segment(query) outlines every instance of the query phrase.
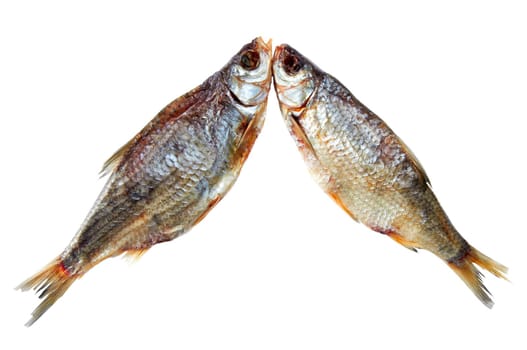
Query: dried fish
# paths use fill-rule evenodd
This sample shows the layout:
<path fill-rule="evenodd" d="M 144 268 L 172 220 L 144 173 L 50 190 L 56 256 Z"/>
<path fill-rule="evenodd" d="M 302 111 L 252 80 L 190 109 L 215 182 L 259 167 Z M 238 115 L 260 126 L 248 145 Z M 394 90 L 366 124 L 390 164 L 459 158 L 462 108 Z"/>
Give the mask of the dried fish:
<path fill-rule="evenodd" d="M 103 260 L 123 253 L 138 256 L 155 244 L 171 240 L 190 230 L 223 198 L 235 181 L 262 127 L 271 79 L 271 42 L 265 43 L 260 37 L 242 48 L 221 70 L 214 74 L 199 86 L 169 104 L 138 134 L 111 157 L 104 166 L 103 172 L 111 174 L 102 192 L 75 237 L 65 251 L 41 271 L 21 284 L 18 288 L 24 291 L 35 289 L 42 301 L 34 311 L 27 325 L 31 325 L 61 297 L 74 281 Z"/>
<path fill-rule="evenodd" d="M 486 256 L 467 243 L 454 227 L 434 195 L 427 175 L 416 157 L 394 132 L 376 115 L 360 102 L 336 79 L 323 71 L 287 44 L 275 48 L 273 59 L 273 74 L 275 88 L 286 124 L 317 183 L 354 219 L 364 224 L 373 230 L 387 235 L 410 250 L 423 249 L 429 250 L 448 264 L 487 307 L 493 307 L 491 296 L 481 279 L 481 273 L 475 265 L 485 269 L 498 277 L 504 278 L 507 268 Z"/>

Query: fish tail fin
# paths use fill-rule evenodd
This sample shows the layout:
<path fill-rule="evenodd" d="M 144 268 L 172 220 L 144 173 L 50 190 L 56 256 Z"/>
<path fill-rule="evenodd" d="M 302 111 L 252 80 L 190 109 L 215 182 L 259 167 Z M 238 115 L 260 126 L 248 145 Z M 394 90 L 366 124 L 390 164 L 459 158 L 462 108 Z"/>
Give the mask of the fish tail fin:
<path fill-rule="evenodd" d="M 469 255 L 472 263 L 473 263 L 488 271 L 497 277 L 504 279 L 508 281 L 507 277 L 505 275 L 508 271 L 507 267 L 497 262 L 475 249 L 472 246 Z"/>
<path fill-rule="evenodd" d="M 465 283 L 485 306 L 492 308 L 494 304 L 493 300 L 491 298 L 491 294 L 482 281 L 482 273 L 477 269 L 476 265 L 490 272 L 500 278 L 507 280 L 505 275 L 508 269 L 507 267 L 491 259 L 473 247 L 469 247 L 469 248 L 464 256 L 453 261 L 448 262 L 448 264 L 452 269 Z"/>
<path fill-rule="evenodd" d="M 23 291 L 35 290 L 36 293 L 42 301 L 38 307 L 32 312 L 32 318 L 25 324 L 28 328 L 43 315 L 67 290 L 71 285 L 80 275 L 71 275 L 64 266 L 62 259 L 58 257 L 40 271 L 16 287 L 16 289 Z"/>

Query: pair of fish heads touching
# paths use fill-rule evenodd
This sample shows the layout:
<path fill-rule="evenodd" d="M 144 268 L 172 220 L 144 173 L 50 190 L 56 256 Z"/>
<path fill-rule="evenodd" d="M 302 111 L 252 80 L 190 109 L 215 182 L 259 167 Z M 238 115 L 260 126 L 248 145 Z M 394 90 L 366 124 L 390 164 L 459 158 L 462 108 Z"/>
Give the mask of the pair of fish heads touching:
<path fill-rule="evenodd" d="M 413 250 L 425 248 L 447 263 L 486 306 L 491 307 L 493 303 L 476 265 L 504 279 L 507 268 L 484 255 L 470 245 L 456 230 L 437 201 L 423 168 L 410 150 L 382 120 L 361 103 L 336 79 L 320 69 L 290 46 L 281 44 L 272 52 L 272 44 L 257 38 L 243 47 L 222 69 L 212 75 L 200 85 L 167 105 L 135 136 L 115 153 L 105 164 L 103 172 L 111 175 L 89 214 L 66 249 L 39 272 L 17 287 L 21 290 L 35 290 L 42 300 L 26 325 L 32 325 L 64 294 L 74 281 L 105 259 L 123 254 L 139 256 L 155 244 L 172 240 L 192 229 L 224 197 L 236 180 L 263 125 L 267 101 L 272 80 L 286 125 L 315 180 L 332 199 L 355 220 Z"/>

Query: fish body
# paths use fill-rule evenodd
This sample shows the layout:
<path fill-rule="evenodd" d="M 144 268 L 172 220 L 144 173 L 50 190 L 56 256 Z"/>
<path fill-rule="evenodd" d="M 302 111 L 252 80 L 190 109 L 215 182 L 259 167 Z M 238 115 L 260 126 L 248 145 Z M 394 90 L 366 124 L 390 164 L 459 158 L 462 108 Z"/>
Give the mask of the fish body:
<path fill-rule="evenodd" d="M 336 79 L 323 71 L 287 44 L 275 48 L 273 59 L 273 74 L 275 88 L 286 124 L 305 160 L 314 179 L 352 218 L 373 230 L 387 235 L 411 250 L 426 249 L 446 262 L 486 306 L 492 307 L 493 302 L 488 291 L 481 281 L 481 274 L 474 264 L 486 269 L 495 275 L 504 278 L 507 268 L 484 255 L 470 245 L 457 231 L 440 205 L 433 192 L 427 175 L 416 157 L 397 135 L 377 116 L 352 95 L 350 91 Z"/>
<path fill-rule="evenodd" d="M 271 43 L 264 43 L 259 37 L 243 47 L 222 69 L 211 76 L 199 86 L 169 104 L 139 133 L 111 157 L 104 166 L 102 172 L 110 174 L 108 181 L 78 232 L 64 252 L 41 271 L 21 284 L 18 288 L 22 290 L 35 289 L 43 301 L 35 310 L 27 325 L 34 323 L 68 288 L 74 281 L 104 259 L 122 254 L 140 255 L 155 244 L 171 240 L 190 230 L 221 200 L 234 183 L 263 125 L 264 116 L 271 79 Z"/>

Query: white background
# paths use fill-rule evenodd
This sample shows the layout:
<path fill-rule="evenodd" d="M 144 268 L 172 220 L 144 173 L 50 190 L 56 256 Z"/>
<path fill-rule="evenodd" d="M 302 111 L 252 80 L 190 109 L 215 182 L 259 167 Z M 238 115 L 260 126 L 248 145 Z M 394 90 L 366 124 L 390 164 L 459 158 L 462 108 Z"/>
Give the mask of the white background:
<path fill-rule="evenodd" d="M 160 349 L 356 349 L 403 348 L 409 349 L 480 348 L 525 349 L 527 280 L 525 191 L 527 59 L 527 12 L 519 1 L 479 2 L 443 1 L 431 6 L 420 2 L 321 2 L 269 1 L 207 4 L 196 1 L 139 4 L 90 1 L 83 5 L 51 1 L 1 3 L 0 8 L 0 77 L 2 240 L 0 295 L 0 349 L 62 349 L 129 348 Z M 194 87 L 225 64 L 245 43 L 260 35 L 279 44 L 286 41 L 345 84 L 364 103 L 385 120 L 415 152 L 426 169 L 436 193 L 457 228 L 472 245 L 509 267 L 511 283 L 486 275 L 485 283 L 495 296 L 495 309 L 487 310 L 446 265 L 428 252 L 414 253 L 350 220 L 312 181 L 282 122 L 274 92 L 269 97 L 266 125 L 234 188 L 203 222 L 182 238 L 152 248 L 138 263 L 130 264 L 119 258 L 104 261 L 71 287 L 65 296 L 29 330 L 23 326 L 39 300 L 31 293 L 14 292 L 14 287 L 61 252 L 73 236 L 105 182 L 97 178 L 101 164 L 169 102 Z"/>

